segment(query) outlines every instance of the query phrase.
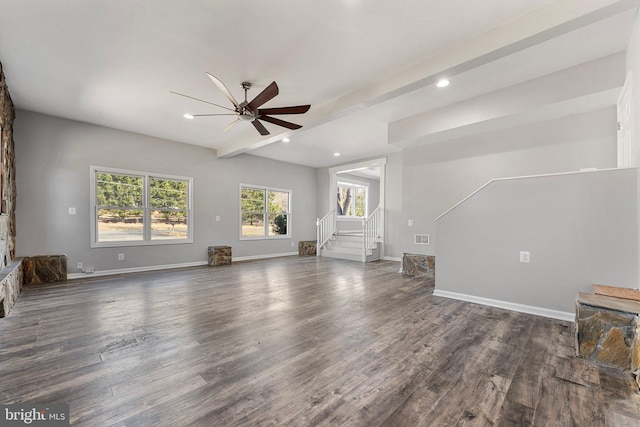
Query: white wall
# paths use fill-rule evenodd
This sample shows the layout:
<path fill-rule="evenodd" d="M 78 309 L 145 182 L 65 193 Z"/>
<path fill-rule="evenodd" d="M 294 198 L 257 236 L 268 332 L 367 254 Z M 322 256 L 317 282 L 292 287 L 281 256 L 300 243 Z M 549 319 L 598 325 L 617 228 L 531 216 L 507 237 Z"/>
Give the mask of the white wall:
<path fill-rule="evenodd" d="M 436 284 L 437 291 L 445 291 L 570 313 L 574 312 L 574 301 L 579 291 L 591 292 L 591 285 L 595 283 L 631 287 L 637 283 L 638 246 L 637 242 L 636 177 L 636 169 L 612 169 L 614 170 L 498 181 L 493 182 L 443 216 L 437 223 L 439 235 L 443 236 L 438 246 Z M 530 251 L 530 263 L 520 263 L 520 251 Z"/>
<path fill-rule="evenodd" d="M 634 138 L 636 147 L 640 148 L 640 14 L 637 14 L 633 32 L 628 45 L 627 51 L 626 62 L 627 70 L 631 70 L 632 74 L 632 108 L 633 112 L 632 119 L 632 124 L 634 131 Z M 638 176 L 638 192 L 637 196 L 638 204 L 638 228 L 640 231 L 640 173 Z M 638 160 L 637 164 L 640 165 L 640 149 L 637 150 Z M 640 247 L 640 232 L 638 238 L 638 243 Z M 640 279 L 640 270 L 639 277 Z"/>
<path fill-rule="evenodd" d="M 15 136 L 18 192 L 17 215 L 17 252 L 21 256 L 62 252 L 68 256 L 69 273 L 77 272 L 76 263 L 80 261 L 99 270 L 108 270 L 206 261 L 207 247 L 211 245 L 229 245 L 233 247 L 233 257 L 242 257 L 297 252 L 298 240 L 315 240 L 316 196 L 316 171 L 312 168 L 245 155 L 219 160 L 213 150 L 35 113 L 18 110 L 15 125 Z M 94 165 L 194 178 L 194 244 L 105 248 L 90 248 L 89 165 Z M 292 239 L 239 241 L 239 183 L 278 187 L 292 190 Z M 77 207 L 77 216 L 68 215 L 68 207 Z M 117 261 L 117 253 L 125 253 L 125 261 Z M 220 222 L 215 221 L 216 214 L 222 218 Z"/>
<path fill-rule="evenodd" d="M 606 109 L 518 127 L 427 145 L 405 150 L 403 154 L 402 205 L 402 252 L 437 255 L 438 234 L 433 220 L 456 203 L 492 179 L 497 178 L 574 171 L 590 167 L 605 168 L 616 167 L 616 115 L 614 107 Z M 431 246 L 414 245 L 414 234 L 431 234 Z M 414 227 L 407 226 L 409 219 L 413 220 Z"/>

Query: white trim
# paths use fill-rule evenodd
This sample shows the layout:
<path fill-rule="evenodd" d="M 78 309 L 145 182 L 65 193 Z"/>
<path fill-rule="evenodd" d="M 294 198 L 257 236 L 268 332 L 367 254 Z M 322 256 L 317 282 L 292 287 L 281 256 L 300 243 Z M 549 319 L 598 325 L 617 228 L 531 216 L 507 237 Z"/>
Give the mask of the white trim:
<path fill-rule="evenodd" d="M 620 168 L 594 169 L 576 171 L 533 175 L 520 176 L 512 177 L 496 178 L 489 181 L 454 205 L 432 221 L 436 222 L 450 212 L 470 198 L 487 186 L 494 182 L 501 181 L 506 181 L 524 179 L 547 177 L 592 173 L 616 171 L 627 169 L 635 169 L 635 167 L 628 168 Z"/>
<path fill-rule="evenodd" d="M 351 163 L 339 166 L 329 168 L 329 173 L 331 174 L 341 172 L 345 173 L 346 172 L 367 168 L 379 166 L 386 164 L 387 158 L 377 158 L 379 159 L 374 159 L 366 161 L 354 163 Z"/>
<path fill-rule="evenodd" d="M 398 257 L 383 256 L 381 259 L 389 261 L 402 262 L 402 258 Z"/>
<path fill-rule="evenodd" d="M 193 267 L 207 265 L 209 261 L 199 261 L 193 262 L 175 264 L 159 265 L 118 269 L 97 271 L 90 273 L 72 273 L 67 275 L 67 279 L 70 280 L 82 278 L 123 274 L 129 273 L 144 272 L 169 269 Z"/>
<path fill-rule="evenodd" d="M 299 256 L 298 252 L 289 252 L 287 253 L 278 253 L 274 254 L 256 255 L 252 256 L 236 257 L 232 258 L 232 262 L 238 262 L 254 260 L 273 258 L 281 257 L 294 256 Z"/>
<path fill-rule="evenodd" d="M 67 275 L 67 280 L 72 280 L 76 279 L 103 276 L 152 271 L 170 269 L 204 266 L 208 265 L 208 261 L 198 261 L 196 262 L 192 262 L 176 264 L 160 265 L 127 268 L 119 269 L 96 271 L 93 273 L 72 273 Z M 291 256 L 298 256 L 298 252 L 290 252 L 288 253 L 283 253 L 260 255 L 240 257 L 232 258 L 232 262 L 238 262 L 262 259 Z"/>
<path fill-rule="evenodd" d="M 490 306 L 513 311 L 544 317 L 571 322 L 575 322 L 575 314 L 573 313 L 520 304 L 516 303 L 492 299 L 470 295 L 435 289 L 432 295 L 436 296 L 453 299 Z"/>

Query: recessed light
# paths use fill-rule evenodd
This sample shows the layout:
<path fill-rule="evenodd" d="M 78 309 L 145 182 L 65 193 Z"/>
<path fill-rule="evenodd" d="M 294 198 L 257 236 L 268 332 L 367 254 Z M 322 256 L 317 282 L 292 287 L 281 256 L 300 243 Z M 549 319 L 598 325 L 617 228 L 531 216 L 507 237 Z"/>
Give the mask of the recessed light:
<path fill-rule="evenodd" d="M 442 88 L 443 88 L 449 85 L 450 83 L 450 81 L 446 79 L 442 79 L 437 82 L 437 87 Z"/>
<path fill-rule="evenodd" d="M 192 120 L 193 118 L 194 120 L 194 116 L 192 114 L 186 113 L 183 116 L 184 118 Z"/>
<path fill-rule="evenodd" d="M 334 155 L 336 157 L 340 156 L 340 153 L 339 152 L 335 152 Z"/>
<path fill-rule="evenodd" d="M 286 143 L 290 142 L 290 139 L 286 137 L 282 139 L 282 142 Z"/>

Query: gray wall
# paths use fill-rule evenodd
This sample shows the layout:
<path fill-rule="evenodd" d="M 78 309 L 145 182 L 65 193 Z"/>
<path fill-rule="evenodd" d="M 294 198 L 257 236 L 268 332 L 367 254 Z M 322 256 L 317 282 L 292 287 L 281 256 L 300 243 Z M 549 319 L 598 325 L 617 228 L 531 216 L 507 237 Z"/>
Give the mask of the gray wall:
<path fill-rule="evenodd" d="M 234 257 L 241 257 L 296 252 L 298 240 L 315 240 L 316 186 L 316 171 L 312 168 L 243 155 L 229 159 L 218 159 L 213 150 L 35 113 L 19 110 L 16 117 L 15 132 L 18 191 L 17 224 L 17 251 L 20 256 L 51 253 L 67 253 L 71 273 L 76 272 L 76 263 L 80 261 L 99 270 L 107 270 L 206 261 L 208 245 L 232 245 Z M 89 165 L 93 165 L 173 175 L 194 177 L 194 244 L 105 248 L 90 248 Z M 239 183 L 278 187 L 292 190 L 292 239 L 239 241 Z M 68 207 L 77 207 L 77 216 L 68 215 Z M 117 261 L 117 253 L 125 253 L 125 261 Z M 215 221 L 216 214 L 222 218 L 220 222 Z"/>
<path fill-rule="evenodd" d="M 387 155 L 385 190 L 385 256 L 389 257 L 398 258 L 402 258 L 402 236 L 403 182 L 403 162 L 404 154 L 402 152 Z"/>
<path fill-rule="evenodd" d="M 439 241 L 437 259 L 436 289 L 573 313 L 577 291 L 591 291 L 591 285 L 595 283 L 631 287 L 637 283 L 638 245 L 637 241 L 636 174 L 635 168 L 605 171 L 499 181 L 490 184 L 437 221 L 438 235 L 447 237 Z M 520 263 L 519 251 L 530 251 L 530 263 Z"/>
<path fill-rule="evenodd" d="M 634 132 L 633 139 L 634 137 L 638 159 L 637 164 L 640 165 L 640 14 L 638 14 L 635 21 L 634 28 L 627 50 L 626 63 L 627 70 L 632 70 L 632 109 L 633 113 L 632 117 Z M 638 176 L 638 192 L 637 196 L 638 204 L 638 227 L 640 231 L 640 173 Z M 638 244 L 640 247 L 640 232 L 638 238 Z M 638 275 L 640 276 L 640 269 Z M 639 283 L 635 285 L 640 285 Z"/>
<path fill-rule="evenodd" d="M 402 252 L 437 255 L 438 236 L 433 220 L 455 204 L 492 179 L 498 178 L 572 171 L 590 167 L 607 168 L 616 167 L 616 115 L 614 107 L 587 113 L 498 131 L 490 132 L 460 139 L 427 145 L 406 150 L 403 154 L 402 207 Z M 431 245 L 414 245 L 414 234 L 431 234 Z M 413 220 L 414 227 L 408 227 L 409 219 Z"/>

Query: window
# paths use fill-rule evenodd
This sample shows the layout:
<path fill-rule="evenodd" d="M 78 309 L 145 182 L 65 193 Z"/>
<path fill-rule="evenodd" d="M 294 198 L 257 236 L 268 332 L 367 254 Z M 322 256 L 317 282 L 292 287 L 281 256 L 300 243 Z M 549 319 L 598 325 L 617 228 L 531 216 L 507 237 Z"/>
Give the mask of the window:
<path fill-rule="evenodd" d="M 192 178 L 165 176 L 139 172 L 102 168 L 91 166 L 92 190 L 92 247 L 141 245 L 171 243 L 192 243 L 191 197 Z"/>
<path fill-rule="evenodd" d="M 290 237 L 290 207 L 291 191 L 257 186 L 250 186 L 241 184 L 240 189 L 241 228 L 240 233 L 241 239 L 251 239 L 284 238 Z"/>
<path fill-rule="evenodd" d="M 344 217 L 362 218 L 367 216 L 368 212 L 368 185 L 364 184 L 358 184 L 351 182 L 338 182 L 337 197 L 337 215 Z"/>

